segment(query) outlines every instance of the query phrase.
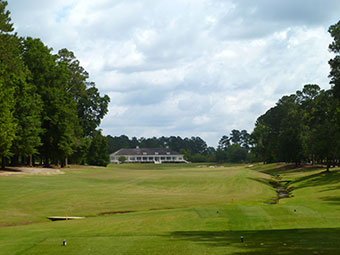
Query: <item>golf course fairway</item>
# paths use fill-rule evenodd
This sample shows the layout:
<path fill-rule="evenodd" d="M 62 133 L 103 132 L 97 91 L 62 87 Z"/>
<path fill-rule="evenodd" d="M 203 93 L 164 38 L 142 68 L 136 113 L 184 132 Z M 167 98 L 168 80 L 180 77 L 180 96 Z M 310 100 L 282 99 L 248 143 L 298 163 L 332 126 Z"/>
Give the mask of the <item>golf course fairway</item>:
<path fill-rule="evenodd" d="M 36 255 L 63 254 L 77 255 L 90 254 L 246 254 L 258 255 L 271 254 L 340 254 L 340 171 L 336 168 L 326 173 L 323 168 L 311 167 L 296 168 L 284 164 L 224 165 L 182 164 L 123 164 L 110 165 L 106 168 L 78 167 L 63 169 L 63 174 L 51 174 L 0 176 L 0 254 Z M 283 186 L 290 198 L 277 200 L 277 189 L 273 183 Z M 47 218 L 52 216 L 73 217 L 85 217 L 84 219 L 51 221 Z M 68 245 L 63 245 L 64 239 Z"/>

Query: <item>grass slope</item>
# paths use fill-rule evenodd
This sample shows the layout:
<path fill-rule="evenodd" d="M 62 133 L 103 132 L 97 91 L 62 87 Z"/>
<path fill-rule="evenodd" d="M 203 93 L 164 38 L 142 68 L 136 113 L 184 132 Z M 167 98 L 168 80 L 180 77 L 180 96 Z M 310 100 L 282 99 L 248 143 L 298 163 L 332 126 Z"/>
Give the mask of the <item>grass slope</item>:
<path fill-rule="evenodd" d="M 340 211 L 339 172 L 335 171 L 327 175 L 317 168 L 291 169 L 282 165 L 230 166 L 222 168 L 212 168 L 190 164 L 186 165 L 131 165 L 127 164 L 105 168 L 69 169 L 64 175 L 44 176 L 28 176 L 0 178 L 0 224 L 23 224 L 31 221 L 35 224 L 0 227 L 0 254 L 169 254 L 340 254 Z M 284 179 L 292 180 L 291 184 L 293 197 L 274 205 L 266 203 L 276 196 L 276 192 L 268 183 L 277 173 Z M 50 215 L 89 216 L 86 220 L 55 222 L 48 222 L 45 217 Z M 66 247 L 61 246 L 63 238 L 69 242 Z M 246 242 L 240 243 L 240 236 L 244 236 Z M 123 215 L 115 212 L 131 211 Z"/>

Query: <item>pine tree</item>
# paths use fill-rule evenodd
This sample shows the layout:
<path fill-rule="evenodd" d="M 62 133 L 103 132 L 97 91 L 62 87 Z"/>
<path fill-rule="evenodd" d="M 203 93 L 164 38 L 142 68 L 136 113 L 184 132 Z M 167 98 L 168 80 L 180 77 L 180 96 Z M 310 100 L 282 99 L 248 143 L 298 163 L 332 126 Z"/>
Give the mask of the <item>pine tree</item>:
<path fill-rule="evenodd" d="M 108 145 L 107 138 L 105 137 L 101 134 L 101 130 L 97 130 L 93 132 L 92 140 L 88 153 L 87 159 L 87 163 L 91 165 L 104 166 L 105 166 L 110 163 L 109 162 Z"/>
<path fill-rule="evenodd" d="M 4 168 L 6 159 L 11 155 L 10 149 L 14 138 L 15 138 L 16 124 L 13 117 L 15 104 L 14 95 L 16 83 L 24 78 L 23 65 L 21 59 L 20 60 L 19 40 L 15 34 L 10 34 L 13 30 L 13 25 L 10 18 L 10 12 L 6 10 L 7 2 L 0 0 L 0 110 L 0 155 L 2 164 L 2 168 Z"/>

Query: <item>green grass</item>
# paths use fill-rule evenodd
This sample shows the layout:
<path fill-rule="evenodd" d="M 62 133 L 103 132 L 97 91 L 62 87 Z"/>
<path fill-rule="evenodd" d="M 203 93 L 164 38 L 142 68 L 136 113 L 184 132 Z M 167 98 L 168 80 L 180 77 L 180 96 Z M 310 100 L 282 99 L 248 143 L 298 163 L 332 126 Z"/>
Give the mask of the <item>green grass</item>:
<path fill-rule="evenodd" d="M 318 168 L 304 168 L 296 169 L 279 164 L 247 166 L 234 165 L 212 168 L 207 165 L 188 164 L 174 165 L 123 164 L 100 168 L 67 169 L 65 174 L 49 176 L 22 176 L 0 177 L 0 254 L 148 254 L 319 254 L 340 254 L 340 172 L 333 170 L 328 175 Z M 292 198 L 280 200 L 279 204 L 266 204 L 276 197 L 276 192 L 268 183 L 278 173 L 283 180 L 291 180 Z M 49 222 L 46 216 L 87 216 L 85 220 L 73 221 Z M 69 243 L 66 247 L 61 246 L 63 238 Z M 240 243 L 240 236 L 244 236 L 246 242 Z M 114 214 L 129 211 L 129 213 Z"/>

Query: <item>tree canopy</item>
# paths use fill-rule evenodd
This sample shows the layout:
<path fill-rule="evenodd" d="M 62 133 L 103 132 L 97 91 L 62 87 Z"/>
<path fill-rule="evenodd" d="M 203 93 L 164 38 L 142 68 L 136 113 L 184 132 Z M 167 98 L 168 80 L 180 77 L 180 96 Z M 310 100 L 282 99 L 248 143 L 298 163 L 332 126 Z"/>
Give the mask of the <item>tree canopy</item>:
<path fill-rule="evenodd" d="M 63 165 L 67 164 L 68 160 L 86 163 L 90 160 L 89 150 L 93 139 L 98 140 L 100 135 L 105 141 L 107 139 L 96 129 L 107 112 L 110 99 L 107 95 L 101 96 L 93 81 L 89 81 L 89 75 L 80 64 L 73 52 L 63 48 L 56 54 L 40 40 L 29 37 L 21 38 L 14 33 L 13 24 L 11 23 L 10 12 L 6 10 L 7 2 L 0 0 L 0 132 L 0 155 L 3 168 L 7 162 L 11 164 L 28 163 L 33 165 L 33 157 L 43 162 L 48 167 L 51 163 Z M 102 141 L 101 145 L 107 152 L 107 143 Z"/>

